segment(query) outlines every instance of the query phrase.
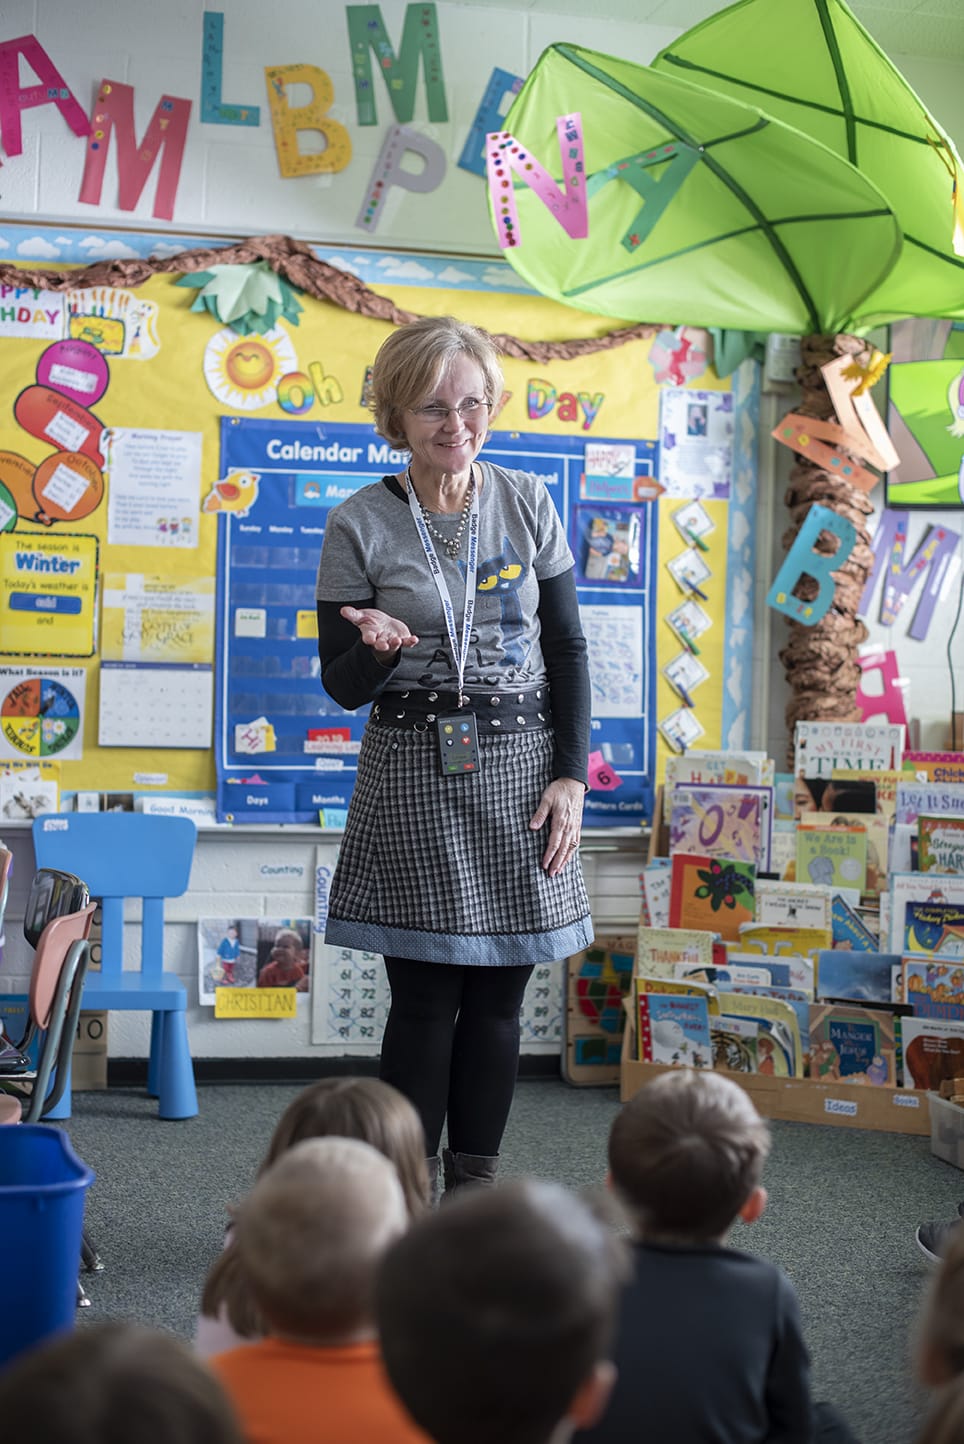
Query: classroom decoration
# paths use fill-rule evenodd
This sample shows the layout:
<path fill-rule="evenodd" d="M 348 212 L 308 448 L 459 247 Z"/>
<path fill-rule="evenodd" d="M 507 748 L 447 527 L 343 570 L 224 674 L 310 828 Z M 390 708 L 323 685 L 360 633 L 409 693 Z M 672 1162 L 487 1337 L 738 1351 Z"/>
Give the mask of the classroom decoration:
<path fill-rule="evenodd" d="M 859 604 L 860 614 L 869 614 L 878 581 L 883 578 L 879 601 L 878 620 L 882 626 L 892 627 L 902 612 L 913 590 L 926 575 L 926 580 L 907 634 L 912 640 L 925 640 L 948 572 L 962 538 L 960 534 L 945 526 L 930 526 L 909 561 L 905 559 L 908 538 L 909 512 L 887 509 L 881 513 L 872 542 L 873 560 Z"/>
<path fill-rule="evenodd" d="M 890 722 L 908 726 L 904 702 L 904 691 L 908 685 L 908 679 L 901 676 L 897 656 L 894 651 L 877 648 L 870 652 L 859 654 L 858 661 L 861 671 L 861 681 L 856 694 L 856 702 L 861 714 L 861 720 L 868 722 L 884 715 Z M 876 674 L 876 691 L 865 690 L 864 678 Z"/>
<path fill-rule="evenodd" d="M 593 312 L 622 317 L 654 316 L 671 323 L 746 328 L 748 317 L 758 329 L 793 333 L 838 330 L 859 302 L 888 272 L 900 247 L 900 229 L 881 191 L 840 156 L 743 103 L 662 72 L 572 45 L 553 45 L 541 56 L 507 115 L 505 130 L 489 137 L 490 202 L 498 238 L 512 266 L 542 293 Z M 560 156 L 564 169 L 571 161 L 588 224 L 580 231 L 562 228 L 558 220 L 578 214 L 578 202 L 542 182 L 543 166 L 558 168 Z M 499 175 L 495 157 L 511 157 L 512 169 L 528 182 L 513 195 L 516 214 L 503 210 L 508 174 Z M 575 169 L 583 160 L 569 126 L 557 137 L 560 118 L 569 119 L 581 112 L 581 143 L 585 149 L 585 180 Z"/>
<path fill-rule="evenodd" d="M 767 595 L 767 604 L 787 616 L 808 626 L 815 626 L 827 613 L 834 600 L 835 588 L 833 574 L 846 560 L 852 551 L 856 538 L 855 528 L 847 519 L 820 505 L 814 505 L 810 509 Z M 828 554 L 823 545 L 823 537 L 828 534 L 836 538 L 839 544 L 836 550 Z M 811 584 L 816 583 L 816 594 Z"/>
<path fill-rule="evenodd" d="M 202 271 L 180 277 L 175 284 L 199 290 L 191 306 L 192 311 L 208 311 L 221 323 L 241 335 L 271 332 L 282 317 L 288 324 L 297 325 L 302 308 L 292 287 L 263 262 L 230 266 L 216 265 Z"/>
<path fill-rule="evenodd" d="M 486 138 L 488 134 L 501 128 L 512 98 L 519 94 L 525 78 L 499 68 L 494 68 L 471 126 L 458 162 L 459 167 L 484 178 L 486 174 Z"/>
<path fill-rule="evenodd" d="M 436 189 L 444 178 L 446 166 L 445 152 L 436 141 L 409 126 L 396 125 L 389 128 L 374 167 L 355 223 L 357 227 L 371 234 L 376 230 L 384 214 L 384 204 L 391 190 L 395 187 L 419 194 L 426 194 Z M 417 173 L 402 164 L 407 153 L 417 156 L 423 165 Z"/>
<path fill-rule="evenodd" d="M 265 76 L 276 149 L 281 175 L 286 178 L 343 171 L 351 161 L 352 145 L 348 129 L 328 114 L 336 96 L 330 77 L 316 65 L 300 64 L 266 67 Z M 298 132 L 309 129 L 321 135 L 326 147 L 320 152 L 301 152 L 298 143 Z M 308 86 L 312 99 L 303 106 L 291 106 L 288 99 L 287 86 L 297 84 Z"/>
<path fill-rule="evenodd" d="M 652 63 L 656 71 L 683 77 L 721 95 L 734 96 L 835 151 L 882 193 L 904 236 L 884 276 L 853 301 L 849 322 L 842 312 L 833 330 L 848 324 L 865 326 L 907 316 L 964 317 L 964 264 L 954 249 L 955 193 L 964 178 L 964 169 L 951 141 L 902 76 L 841 0 L 745 0 L 714 14 L 673 41 Z M 836 269 L 835 246 L 819 262 L 816 236 L 805 243 L 809 264 Z M 756 312 L 751 300 L 744 315 L 751 318 Z"/>
<path fill-rule="evenodd" d="M 448 119 L 435 3 L 408 4 L 406 9 L 400 54 L 396 54 L 386 32 L 379 5 L 348 5 L 346 9 L 359 125 L 375 125 L 378 121 L 371 58 L 374 51 L 396 120 L 405 123 L 413 118 L 419 60 L 423 63 L 429 121 L 444 122 Z"/>
<path fill-rule="evenodd" d="M 48 104 L 55 105 L 74 134 L 80 137 L 87 135 L 91 128 L 89 119 L 40 43 L 34 35 L 26 35 L 0 43 L 0 141 L 7 157 L 22 155 L 22 136 L 21 113 L 25 109 Z M 38 83 L 23 88 L 20 83 L 20 60 L 40 79 Z"/>
<path fill-rule="evenodd" d="M 93 123 L 88 142 L 79 200 L 92 205 L 100 205 L 104 174 L 111 135 L 116 138 L 116 156 L 119 182 L 117 204 L 122 211 L 136 208 L 156 160 L 160 161 L 153 213 L 157 219 L 172 220 L 191 110 L 191 100 L 162 94 L 155 108 L 141 144 L 137 145 L 134 124 L 134 87 L 104 79 L 94 105 Z"/>
<path fill-rule="evenodd" d="M 260 123 L 260 106 L 251 104 L 226 104 L 222 100 L 224 12 L 204 10 L 203 21 L 201 119 L 202 123 L 257 127 Z"/>

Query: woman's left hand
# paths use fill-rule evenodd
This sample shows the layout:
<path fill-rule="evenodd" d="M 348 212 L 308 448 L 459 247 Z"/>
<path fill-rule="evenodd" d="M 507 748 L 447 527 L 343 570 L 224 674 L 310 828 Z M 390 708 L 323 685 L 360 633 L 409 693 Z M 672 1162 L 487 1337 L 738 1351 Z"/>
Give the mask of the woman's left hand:
<path fill-rule="evenodd" d="M 541 864 L 551 878 L 559 873 L 575 854 L 580 840 L 583 805 L 585 790 L 583 783 L 571 778 L 560 778 L 552 781 L 543 792 L 540 802 L 529 823 L 531 830 L 539 830 L 548 820 L 550 825 L 548 843 Z"/>

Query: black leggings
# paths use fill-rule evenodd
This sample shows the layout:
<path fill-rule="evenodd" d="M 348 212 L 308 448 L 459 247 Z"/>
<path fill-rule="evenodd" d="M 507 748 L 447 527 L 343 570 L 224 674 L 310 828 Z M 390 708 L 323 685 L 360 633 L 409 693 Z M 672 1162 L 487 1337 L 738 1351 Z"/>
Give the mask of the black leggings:
<path fill-rule="evenodd" d="M 518 1071 L 520 1008 L 533 966 L 478 966 L 428 963 L 395 957 L 384 958 L 393 998 L 382 1045 L 379 1076 L 407 1096 L 418 1110 L 425 1131 L 427 1156 L 437 1154 L 447 1113 L 448 1144 L 452 1151 L 487 1156 L 498 1154 Z"/>

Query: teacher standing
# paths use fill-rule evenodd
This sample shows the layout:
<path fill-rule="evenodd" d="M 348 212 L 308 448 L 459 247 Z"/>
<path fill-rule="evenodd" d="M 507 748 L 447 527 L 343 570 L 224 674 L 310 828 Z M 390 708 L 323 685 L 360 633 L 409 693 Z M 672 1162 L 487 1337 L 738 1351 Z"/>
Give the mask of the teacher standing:
<path fill-rule="evenodd" d="M 327 942 L 384 954 L 392 1005 L 382 1045 L 380 1076 L 411 1099 L 422 1118 L 430 1167 L 438 1180 L 440 1136 L 447 1117 L 444 1186 L 493 1181 L 518 1069 L 520 1007 L 533 966 L 580 951 L 593 939 L 578 851 L 587 769 L 590 693 L 586 645 L 579 619 L 572 558 L 558 514 L 542 479 L 478 459 L 505 383 L 488 333 L 449 317 L 420 319 L 395 331 L 379 349 L 371 374 L 375 428 L 394 448 L 411 453 L 409 467 L 360 490 L 329 513 L 318 575 L 319 650 L 324 688 L 347 711 L 374 701 L 361 745 L 356 782 L 329 901 Z"/>

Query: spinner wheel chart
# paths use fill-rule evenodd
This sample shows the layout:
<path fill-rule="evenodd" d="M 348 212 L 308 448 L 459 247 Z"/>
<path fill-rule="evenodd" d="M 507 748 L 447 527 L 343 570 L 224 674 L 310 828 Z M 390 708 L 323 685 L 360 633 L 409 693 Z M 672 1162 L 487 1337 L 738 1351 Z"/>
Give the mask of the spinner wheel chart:
<path fill-rule="evenodd" d="M 51 678 L 35 677 L 19 682 L 7 692 L 0 703 L 0 722 L 6 740 L 27 758 L 50 758 L 56 756 L 73 741 L 80 727 L 80 710 L 76 697 L 61 683 Z"/>

